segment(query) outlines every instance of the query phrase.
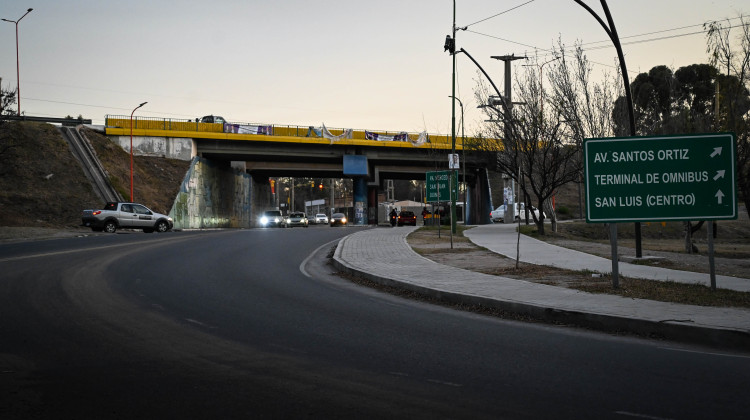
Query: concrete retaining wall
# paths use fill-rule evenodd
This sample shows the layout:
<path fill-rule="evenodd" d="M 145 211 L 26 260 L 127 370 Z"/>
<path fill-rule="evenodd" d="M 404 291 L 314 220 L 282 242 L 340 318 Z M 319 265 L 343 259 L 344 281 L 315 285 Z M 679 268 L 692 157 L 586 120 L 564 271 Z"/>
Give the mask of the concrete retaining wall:
<path fill-rule="evenodd" d="M 189 138 L 155 137 L 145 137 L 133 136 L 133 149 L 134 155 L 141 156 L 155 156 L 190 161 L 196 154 L 195 147 L 193 139 Z M 130 136 L 109 136 L 110 139 L 119 145 L 129 153 L 130 151 Z"/>
<path fill-rule="evenodd" d="M 169 215 L 174 219 L 175 229 L 234 228 L 252 228 L 252 183 L 249 175 L 220 162 L 215 162 L 195 156 L 181 186 Z"/>

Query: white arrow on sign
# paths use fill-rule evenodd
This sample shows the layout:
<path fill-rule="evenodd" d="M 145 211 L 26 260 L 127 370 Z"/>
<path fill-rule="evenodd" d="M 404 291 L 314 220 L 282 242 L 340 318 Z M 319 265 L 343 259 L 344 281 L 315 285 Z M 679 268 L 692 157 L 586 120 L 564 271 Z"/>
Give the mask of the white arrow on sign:
<path fill-rule="evenodd" d="M 715 195 L 716 198 L 717 196 L 718 204 L 722 204 L 722 198 L 724 197 L 724 193 L 720 190 L 719 189 Z"/>
<path fill-rule="evenodd" d="M 717 170 L 717 174 L 714 176 L 713 180 L 715 181 L 719 179 L 720 178 L 724 178 L 725 174 L 725 170 Z"/>
<path fill-rule="evenodd" d="M 712 158 L 716 156 L 717 155 L 721 155 L 722 149 L 722 147 L 716 147 L 712 153 L 711 153 L 710 157 Z"/>

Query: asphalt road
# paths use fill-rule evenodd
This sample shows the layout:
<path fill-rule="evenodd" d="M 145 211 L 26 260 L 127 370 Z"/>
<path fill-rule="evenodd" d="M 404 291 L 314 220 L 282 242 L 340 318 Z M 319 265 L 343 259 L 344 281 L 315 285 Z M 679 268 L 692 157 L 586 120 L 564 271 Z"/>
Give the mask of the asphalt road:
<path fill-rule="evenodd" d="M 606 335 L 562 327 L 503 320 L 399 298 L 358 286 L 334 275 L 324 261 L 333 241 L 355 229 L 318 226 L 309 228 L 143 234 L 131 233 L 0 245 L 0 418 L 487 418 L 625 418 L 677 419 L 694 418 L 747 418 L 750 411 L 750 353 L 722 352 L 664 342 Z"/>

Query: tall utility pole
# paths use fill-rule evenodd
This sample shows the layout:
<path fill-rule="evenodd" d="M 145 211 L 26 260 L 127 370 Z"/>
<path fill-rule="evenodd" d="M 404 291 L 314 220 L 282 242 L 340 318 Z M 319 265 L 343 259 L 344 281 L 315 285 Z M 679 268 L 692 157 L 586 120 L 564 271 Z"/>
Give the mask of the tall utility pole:
<path fill-rule="evenodd" d="M 512 108 L 511 87 L 511 62 L 516 60 L 525 59 L 529 58 L 525 56 L 521 57 L 517 57 L 513 54 L 509 55 L 501 56 L 491 56 L 491 58 L 499 60 L 504 61 L 505 65 L 504 68 L 505 82 L 504 89 L 505 95 L 505 99 L 509 112 Z"/>
<path fill-rule="evenodd" d="M 450 210 L 451 230 L 451 250 L 453 247 L 453 236 L 456 232 L 456 198 L 453 192 L 454 188 L 453 181 L 453 169 L 449 168 L 451 172 L 450 177 L 450 188 L 449 192 L 451 204 Z M 455 0 L 453 2 L 453 20 L 452 29 L 453 51 L 451 52 L 452 58 L 452 90 L 451 97 L 455 98 L 455 90 L 456 56 L 455 52 L 456 26 L 456 3 Z M 452 137 L 451 162 L 455 155 L 456 132 L 455 115 L 455 100 L 452 100 L 452 122 L 451 129 Z"/>
<path fill-rule="evenodd" d="M 512 97 L 512 91 L 511 62 L 513 61 L 528 58 L 525 56 L 521 57 L 517 57 L 513 54 L 509 55 L 499 56 L 491 56 L 491 58 L 503 61 L 504 63 L 504 77 L 505 81 L 504 86 L 505 100 L 505 112 L 509 114 L 504 125 L 506 140 L 509 136 L 510 128 L 508 123 L 513 106 Z M 519 197 L 515 197 L 512 205 L 506 206 L 505 220 L 514 220 L 516 204 L 515 203 L 519 201 Z M 518 184 L 521 185 L 521 172 L 519 167 L 519 175 Z"/>

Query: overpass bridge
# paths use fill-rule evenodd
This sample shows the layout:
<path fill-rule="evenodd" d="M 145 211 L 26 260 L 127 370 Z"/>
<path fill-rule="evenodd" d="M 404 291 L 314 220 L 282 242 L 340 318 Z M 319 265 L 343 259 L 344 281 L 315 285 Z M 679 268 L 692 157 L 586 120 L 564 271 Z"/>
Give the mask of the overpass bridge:
<path fill-rule="evenodd" d="M 128 151 L 131 131 L 135 153 L 166 155 L 194 160 L 204 167 L 211 166 L 216 171 L 238 169 L 248 177 L 249 193 L 234 191 L 235 201 L 249 199 L 249 217 L 227 223 L 241 227 L 247 224 L 254 225 L 257 214 L 273 205 L 270 177 L 289 177 L 353 178 L 356 221 L 357 224 L 376 223 L 378 193 L 384 190 L 385 180 L 394 179 L 424 180 L 426 171 L 447 170 L 452 144 L 450 136 L 413 133 L 342 129 L 329 129 L 322 127 L 235 123 L 204 123 L 185 120 L 146 118 L 139 117 L 132 120 L 127 116 L 108 116 L 105 121 L 105 133 Z M 488 223 L 490 208 L 486 163 L 468 158 L 458 176 L 462 182 L 465 171 L 467 223 Z M 464 138 L 456 137 L 456 153 L 461 155 L 464 149 Z M 189 181 L 183 187 L 188 195 L 197 185 Z M 204 227 L 206 221 L 201 221 L 201 226 L 189 223 L 190 227 Z"/>

